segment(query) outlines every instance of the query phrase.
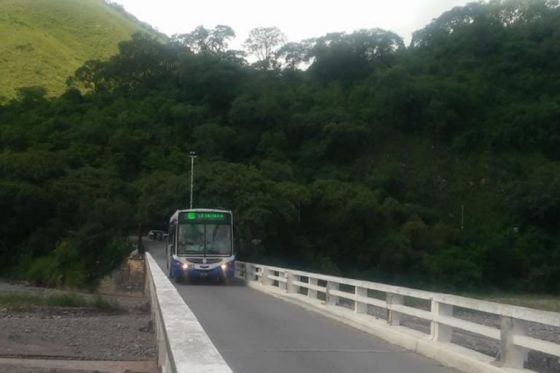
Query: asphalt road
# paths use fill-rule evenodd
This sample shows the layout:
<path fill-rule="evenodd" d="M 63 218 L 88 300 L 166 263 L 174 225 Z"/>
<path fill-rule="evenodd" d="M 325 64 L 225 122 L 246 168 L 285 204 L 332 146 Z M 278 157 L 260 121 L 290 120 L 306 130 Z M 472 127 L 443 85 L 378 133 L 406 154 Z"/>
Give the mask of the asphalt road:
<path fill-rule="evenodd" d="M 195 314 L 210 338 L 235 373 L 336 373 L 340 372 L 397 373 L 457 373 L 457 371 L 443 367 L 439 363 L 404 350 L 358 330 L 297 306 L 245 287 L 238 282 L 227 286 L 204 283 L 194 284 L 176 284 L 178 291 Z M 146 247 L 165 272 L 165 260 L 162 242 L 146 240 Z"/>

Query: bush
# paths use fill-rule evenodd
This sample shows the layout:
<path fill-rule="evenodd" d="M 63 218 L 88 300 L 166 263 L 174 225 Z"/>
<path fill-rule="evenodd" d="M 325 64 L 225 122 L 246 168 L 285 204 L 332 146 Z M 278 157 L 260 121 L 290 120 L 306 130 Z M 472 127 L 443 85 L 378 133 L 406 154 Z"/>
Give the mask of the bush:
<path fill-rule="evenodd" d="M 26 273 L 28 279 L 39 285 L 57 287 L 63 286 L 73 288 L 94 288 L 98 280 L 116 267 L 128 252 L 128 247 L 124 241 L 112 239 L 101 240 L 99 233 L 95 234 L 95 228 L 85 226 L 89 229 L 79 231 L 71 238 L 63 241 L 48 255 L 34 259 L 31 263 Z M 111 233 L 102 233 L 107 236 Z"/>
<path fill-rule="evenodd" d="M 472 248 L 468 249 L 455 246 L 451 246 L 425 258 L 424 265 L 432 279 L 433 283 L 443 284 L 441 286 L 450 290 L 463 289 L 468 289 L 472 290 L 480 287 L 482 280 L 481 266 L 478 262 L 476 253 L 474 253 Z"/>

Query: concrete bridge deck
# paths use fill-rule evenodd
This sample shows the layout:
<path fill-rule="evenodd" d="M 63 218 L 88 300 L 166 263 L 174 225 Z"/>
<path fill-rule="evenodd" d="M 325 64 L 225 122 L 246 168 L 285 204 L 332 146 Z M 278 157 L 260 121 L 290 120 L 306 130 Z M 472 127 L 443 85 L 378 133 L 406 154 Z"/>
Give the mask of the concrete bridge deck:
<path fill-rule="evenodd" d="M 243 286 L 239 281 L 227 286 L 208 284 L 175 284 L 178 291 L 192 310 L 214 344 L 233 371 L 237 373 L 301 373 L 322 372 L 417 373 L 457 373 L 457 371 L 441 366 L 441 364 L 385 342 L 368 334 L 299 307 Z M 146 247 L 165 272 L 164 244 L 156 241 L 145 241 Z"/>

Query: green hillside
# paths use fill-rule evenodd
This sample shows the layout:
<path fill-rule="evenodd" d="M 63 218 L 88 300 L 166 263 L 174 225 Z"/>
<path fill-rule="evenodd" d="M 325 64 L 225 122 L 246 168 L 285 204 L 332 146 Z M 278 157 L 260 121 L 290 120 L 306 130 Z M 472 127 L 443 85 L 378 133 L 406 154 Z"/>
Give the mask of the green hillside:
<path fill-rule="evenodd" d="M 50 95 L 56 95 L 64 90 L 66 78 L 88 59 L 104 59 L 116 53 L 118 42 L 129 39 L 132 33 L 142 30 L 153 32 L 133 17 L 117 7 L 108 4 L 102 0 L 0 0 L 0 96 L 13 97 L 19 87 L 39 85 L 45 87 Z"/>

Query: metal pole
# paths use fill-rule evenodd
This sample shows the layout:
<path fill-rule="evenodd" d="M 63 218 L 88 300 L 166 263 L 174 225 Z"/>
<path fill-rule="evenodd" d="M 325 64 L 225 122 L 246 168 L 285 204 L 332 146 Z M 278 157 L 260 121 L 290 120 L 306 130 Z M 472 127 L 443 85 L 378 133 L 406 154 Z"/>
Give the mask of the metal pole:
<path fill-rule="evenodd" d="M 190 209 L 192 209 L 193 205 L 193 190 L 194 170 L 194 159 L 196 158 L 196 154 L 195 152 L 191 152 L 190 151 L 189 156 L 191 159 L 191 164 L 190 191 Z"/>

